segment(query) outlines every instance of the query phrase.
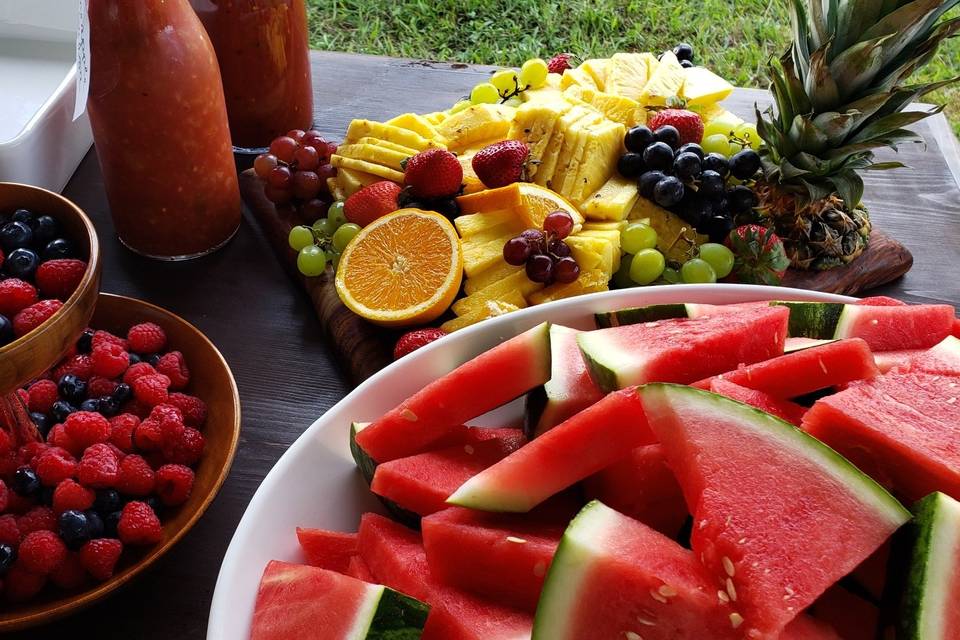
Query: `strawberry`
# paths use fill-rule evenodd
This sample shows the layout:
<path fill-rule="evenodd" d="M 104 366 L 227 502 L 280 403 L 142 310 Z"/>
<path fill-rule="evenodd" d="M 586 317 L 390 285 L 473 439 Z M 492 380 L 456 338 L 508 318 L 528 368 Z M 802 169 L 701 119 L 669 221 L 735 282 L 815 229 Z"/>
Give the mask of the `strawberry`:
<path fill-rule="evenodd" d="M 572 68 L 571 61 L 574 57 L 574 55 L 569 53 L 558 53 L 551 58 L 548 63 L 548 69 L 549 73 L 561 74 L 566 70 Z"/>
<path fill-rule="evenodd" d="M 345 201 L 343 212 L 347 220 L 362 227 L 367 225 L 379 218 L 398 209 L 398 198 L 401 192 L 400 186 L 390 181 L 381 181 L 369 185 L 356 192 Z"/>
<path fill-rule="evenodd" d="M 526 144 L 518 140 L 505 140 L 488 146 L 477 152 L 472 161 L 473 170 L 487 188 L 496 188 L 505 186 L 525 179 L 526 163 L 529 157 L 529 149 Z"/>
<path fill-rule="evenodd" d="M 743 283 L 774 285 L 779 285 L 790 263 L 785 251 L 783 242 L 772 230 L 756 224 L 746 224 L 731 231 L 725 243 L 736 255 L 732 273 L 736 280 Z"/>
<path fill-rule="evenodd" d="M 656 112 L 650 119 L 646 125 L 654 132 L 661 127 L 668 125 L 674 126 L 679 131 L 681 139 L 681 144 L 694 143 L 701 143 L 705 125 L 700 115 L 690 110 L 679 108 L 668 108 Z"/>
<path fill-rule="evenodd" d="M 463 172 L 461 164 L 454 154 L 442 149 L 432 148 L 421 152 L 407 160 L 405 167 L 405 183 L 413 196 L 424 199 L 444 198 L 454 195 L 460 191 L 463 179 Z"/>
<path fill-rule="evenodd" d="M 393 354 L 394 359 L 396 360 L 440 338 L 448 334 L 442 329 L 438 328 L 424 328 L 410 331 L 401 336 L 395 346 Z"/>

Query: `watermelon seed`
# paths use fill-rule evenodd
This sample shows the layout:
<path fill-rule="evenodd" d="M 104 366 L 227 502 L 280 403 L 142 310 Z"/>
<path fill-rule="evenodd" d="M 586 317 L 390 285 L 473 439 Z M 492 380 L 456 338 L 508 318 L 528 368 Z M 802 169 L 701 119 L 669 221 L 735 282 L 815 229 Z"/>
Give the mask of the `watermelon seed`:
<path fill-rule="evenodd" d="M 726 583 L 726 591 L 731 601 L 736 602 L 737 598 L 737 593 L 731 578 L 727 578 Z"/>
<path fill-rule="evenodd" d="M 640 624 L 647 626 L 656 626 L 656 622 L 652 620 L 644 618 L 645 617 L 640 616 L 639 615 L 637 619 Z"/>
<path fill-rule="evenodd" d="M 820 366 L 820 367 L 824 374 L 828 374 L 829 373 L 828 369 L 821 358 L 818 358 L 818 362 Z"/>
<path fill-rule="evenodd" d="M 745 537 L 738 540 L 738 544 L 743 545 L 748 541 L 748 538 Z"/>
<path fill-rule="evenodd" d="M 784 599 L 788 599 L 794 596 L 795 592 L 790 585 L 786 585 L 784 590 L 785 590 L 786 595 Z"/>
<path fill-rule="evenodd" d="M 735 568 L 733 563 L 727 556 L 723 556 L 721 560 L 724 570 L 729 577 L 733 577 L 735 574 Z"/>
<path fill-rule="evenodd" d="M 660 594 L 668 598 L 678 595 L 678 592 L 670 585 L 665 584 L 660 586 L 658 590 Z"/>
<path fill-rule="evenodd" d="M 698 526 L 700 530 L 704 529 L 707 525 L 708 523 L 706 519 L 704 519 L 699 522 Z"/>
<path fill-rule="evenodd" d="M 625 637 L 626 635 L 627 640 L 643 640 L 643 638 L 638 634 L 634 632 L 628 631 L 629 632 L 625 632 Z"/>
<path fill-rule="evenodd" d="M 406 408 L 400 413 L 401 417 L 408 421 L 415 422 L 418 420 L 418 416 L 411 410 Z"/>
<path fill-rule="evenodd" d="M 669 601 L 665 597 L 661 595 L 658 591 L 651 589 L 649 592 L 652 598 L 661 603 L 665 604 Z"/>
<path fill-rule="evenodd" d="M 524 539 L 518 537 L 510 536 L 509 536 L 505 539 L 509 542 L 520 544 L 524 544 L 528 542 Z"/>
<path fill-rule="evenodd" d="M 879 324 L 879 320 L 877 319 L 872 319 L 871 321 L 870 319 L 870 324 L 875 326 Z"/>
<path fill-rule="evenodd" d="M 735 612 L 728 615 L 732 626 L 735 630 L 737 628 L 743 623 L 744 619 L 740 614 Z"/>
<path fill-rule="evenodd" d="M 465 453 L 469 455 L 473 455 L 475 451 L 474 447 L 471 445 L 465 445 L 464 448 Z"/>
<path fill-rule="evenodd" d="M 718 590 L 717 595 L 719 600 L 721 604 L 725 604 L 729 603 L 730 599 L 727 593 L 722 590 Z"/>

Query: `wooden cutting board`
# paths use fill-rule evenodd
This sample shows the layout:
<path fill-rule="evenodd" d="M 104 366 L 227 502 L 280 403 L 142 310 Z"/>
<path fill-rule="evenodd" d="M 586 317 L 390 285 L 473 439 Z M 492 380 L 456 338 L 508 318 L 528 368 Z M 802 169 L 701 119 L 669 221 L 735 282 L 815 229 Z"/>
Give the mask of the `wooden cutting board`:
<path fill-rule="evenodd" d="M 291 276 L 309 295 L 333 350 L 354 386 L 391 362 L 393 346 L 402 331 L 389 330 L 370 324 L 349 311 L 340 301 L 336 293 L 331 268 L 323 276 L 308 278 L 301 275 L 295 265 L 296 253 L 289 248 L 287 240 L 291 227 L 303 222 L 282 213 L 264 196 L 262 183 L 250 169 L 239 176 L 242 195 L 278 258 Z M 823 272 L 788 271 L 782 283 L 786 286 L 832 293 L 853 295 L 890 282 L 905 274 L 913 263 L 913 256 L 904 246 L 883 232 L 874 230 L 867 251 L 850 265 Z"/>

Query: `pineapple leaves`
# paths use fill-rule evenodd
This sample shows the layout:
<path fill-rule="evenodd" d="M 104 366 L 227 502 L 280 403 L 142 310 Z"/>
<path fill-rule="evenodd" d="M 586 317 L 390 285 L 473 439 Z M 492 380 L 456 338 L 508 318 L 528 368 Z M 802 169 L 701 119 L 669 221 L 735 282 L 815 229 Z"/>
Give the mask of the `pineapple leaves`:
<path fill-rule="evenodd" d="M 833 184 L 839 197 L 843 200 L 846 206 L 851 209 L 857 206 L 861 201 L 864 187 L 862 178 L 854 170 L 843 170 L 827 178 L 827 181 Z"/>
<path fill-rule="evenodd" d="M 827 135 L 816 126 L 813 121 L 802 115 L 797 115 L 791 124 L 788 135 L 802 152 L 815 154 L 824 151 L 827 147 L 829 143 L 829 139 Z"/>
<path fill-rule="evenodd" d="M 888 35 L 868 40 L 860 41 L 844 51 L 830 63 L 830 71 L 841 91 L 844 99 L 857 95 L 862 89 L 870 84 L 886 62 L 884 44 L 892 37 Z"/>
<path fill-rule="evenodd" d="M 884 0 L 846 0 L 839 5 L 839 16 L 834 35 L 835 46 L 840 50 L 845 50 L 861 39 L 863 25 L 869 25 L 875 23 L 878 18 L 884 15 Z"/>
<path fill-rule="evenodd" d="M 859 112 L 855 110 L 850 110 L 845 113 L 831 112 L 821 113 L 814 117 L 813 123 L 827 138 L 828 145 L 836 146 L 842 143 L 851 132 L 857 127 Z"/>
<path fill-rule="evenodd" d="M 810 98 L 814 109 L 819 112 L 835 109 L 839 102 L 840 98 L 839 90 L 827 63 L 828 43 L 811 54 L 809 72 L 805 79 L 805 91 Z"/>
<path fill-rule="evenodd" d="M 889 162 L 872 163 L 865 167 L 864 166 L 864 170 L 887 170 L 900 168 L 904 168 L 908 166 L 903 163 L 896 161 L 887 161 Z"/>
<path fill-rule="evenodd" d="M 904 131 L 904 127 L 941 112 L 944 108 L 940 106 L 927 111 L 903 111 L 890 114 L 874 120 L 865 126 L 854 135 L 849 142 L 853 143 L 870 142 L 899 131 Z M 909 132 L 921 142 L 922 138 L 916 134 Z"/>

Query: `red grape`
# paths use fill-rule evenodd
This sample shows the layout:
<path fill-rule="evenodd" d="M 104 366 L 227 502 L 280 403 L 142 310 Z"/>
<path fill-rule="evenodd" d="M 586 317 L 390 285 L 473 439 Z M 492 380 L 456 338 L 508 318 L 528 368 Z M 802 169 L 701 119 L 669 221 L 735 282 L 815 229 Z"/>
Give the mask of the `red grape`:
<path fill-rule="evenodd" d="M 326 155 L 328 158 L 337 152 L 338 148 L 338 144 L 331 142 L 326 142 Z"/>
<path fill-rule="evenodd" d="M 312 171 L 316 170 L 320 163 L 320 156 L 315 148 L 308 146 L 302 146 L 295 151 L 294 160 L 299 171 Z"/>
<path fill-rule="evenodd" d="M 303 220 L 311 224 L 318 219 L 326 216 L 329 207 L 329 203 L 323 200 L 317 198 L 313 198 L 300 205 L 299 210 L 300 215 Z"/>
<path fill-rule="evenodd" d="M 277 157 L 281 162 L 290 163 L 293 161 L 295 151 L 300 146 L 298 142 L 289 136 L 280 136 L 272 141 L 269 149 L 270 153 Z"/>
<path fill-rule="evenodd" d="M 266 178 L 273 168 L 277 166 L 278 162 L 276 157 L 271 154 L 259 154 L 254 162 L 254 170 L 258 177 L 262 178 Z"/>
<path fill-rule="evenodd" d="M 573 229 L 574 221 L 572 217 L 568 212 L 561 210 L 557 210 L 547 215 L 544 221 L 543 226 L 544 230 L 557 238 L 562 239 L 567 237 Z"/>
<path fill-rule="evenodd" d="M 542 254 L 531 255 L 526 264 L 526 273 L 528 278 L 534 282 L 547 284 L 553 280 L 553 261 L 549 256 Z"/>
<path fill-rule="evenodd" d="M 562 240 L 556 239 L 551 241 L 549 247 L 549 252 L 559 258 L 567 257 L 571 255 L 571 248 Z"/>
<path fill-rule="evenodd" d="M 288 167 L 282 166 L 275 166 L 270 172 L 267 178 L 268 184 L 277 189 L 287 189 L 290 187 L 292 178 L 292 173 Z"/>
<path fill-rule="evenodd" d="M 292 194 L 290 190 L 277 188 L 269 184 L 265 185 L 265 196 L 272 202 L 276 204 L 284 204 L 289 202 L 292 198 Z"/>
<path fill-rule="evenodd" d="M 291 138 L 295 140 L 296 142 L 301 143 L 305 135 L 305 131 L 298 129 L 294 129 L 287 132 L 286 136 Z"/>
<path fill-rule="evenodd" d="M 325 182 L 327 178 L 334 177 L 337 175 L 337 169 L 329 164 L 322 164 L 317 168 L 316 172 L 321 179 Z"/>
<path fill-rule="evenodd" d="M 561 257 L 555 264 L 553 270 L 553 274 L 556 281 L 560 283 L 570 283 L 575 281 L 578 277 L 580 273 L 580 269 L 578 264 L 574 258 L 570 257 Z"/>
<path fill-rule="evenodd" d="M 298 171 L 293 174 L 293 195 L 299 200 L 309 200 L 317 196 L 320 190 L 321 184 L 320 178 L 316 173 L 308 171 Z"/>
<path fill-rule="evenodd" d="M 311 130 L 306 132 L 301 142 L 304 146 L 310 146 L 316 149 L 321 156 L 326 155 L 326 149 L 327 141 L 317 130 Z"/>
<path fill-rule="evenodd" d="M 531 256 L 532 248 L 528 240 L 522 237 L 514 237 L 507 241 L 503 248 L 503 256 L 505 261 L 509 264 L 515 266 L 520 266 L 526 263 L 528 258 Z"/>
<path fill-rule="evenodd" d="M 527 229 L 520 234 L 520 237 L 525 238 L 532 246 L 533 253 L 539 253 L 543 250 L 542 246 L 545 240 L 544 232 L 534 229 Z"/>

